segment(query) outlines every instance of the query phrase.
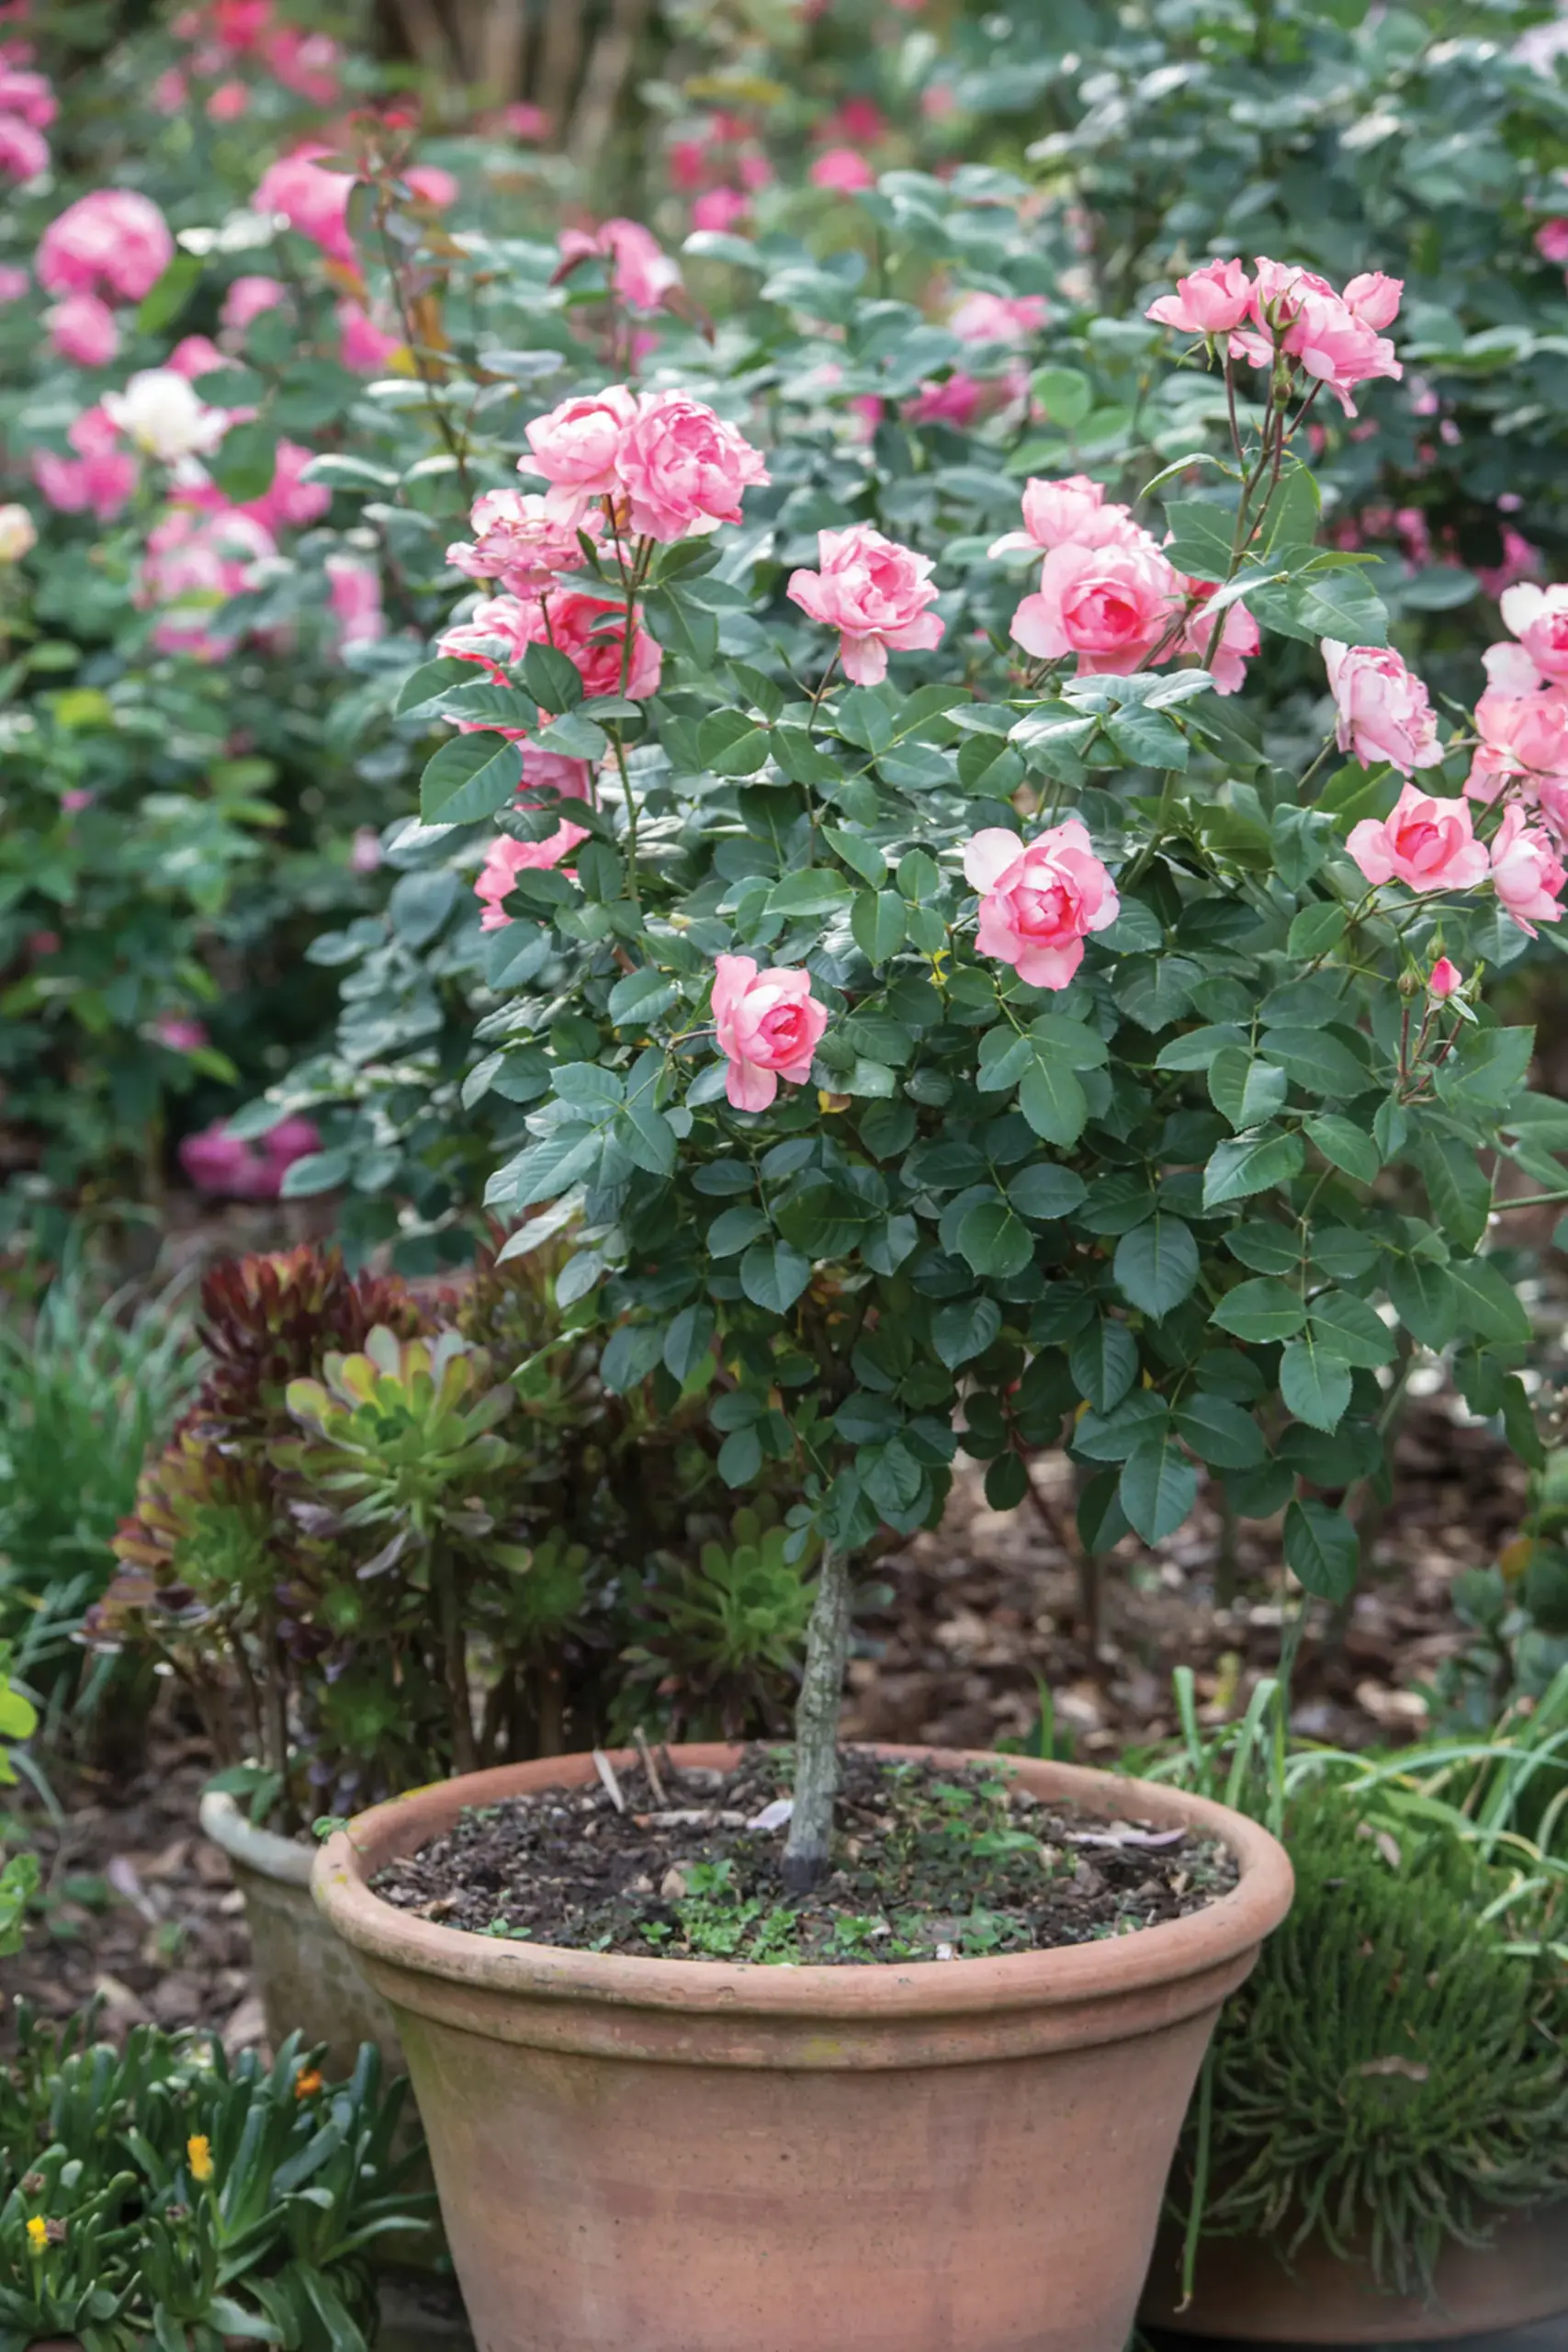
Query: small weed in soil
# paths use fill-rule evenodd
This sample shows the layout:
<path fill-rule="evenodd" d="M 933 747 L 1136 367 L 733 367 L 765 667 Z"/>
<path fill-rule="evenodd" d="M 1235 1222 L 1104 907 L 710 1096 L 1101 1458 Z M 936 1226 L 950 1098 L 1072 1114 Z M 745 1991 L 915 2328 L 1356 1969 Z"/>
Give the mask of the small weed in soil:
<path fill-rule="evenodd" d="M 781 1964 L 928 1961 L 1056 1948 L 1129 1933 L 1201 1909 L 1236 1883 L 1235 1858 L 1218 1842 L 1132 1820 L 1110 1821 L 1035 1798 L 1005 1772 L 844 1755 L 833 1872 L 807 1898 L 786 1897 L 780 1878 L 789 1752 L 752 1748 L 731 1773 L 660 1765 L 657 1789 L 640 1766 L 620 1771 L 621 1810 L 605 1786 L 548 1791 L 465 1812 L 452 1830 L 384 1869 L 373 1883 L 382 1899 L 429 1920 L 488 1936 L 618 1954 Z"/>

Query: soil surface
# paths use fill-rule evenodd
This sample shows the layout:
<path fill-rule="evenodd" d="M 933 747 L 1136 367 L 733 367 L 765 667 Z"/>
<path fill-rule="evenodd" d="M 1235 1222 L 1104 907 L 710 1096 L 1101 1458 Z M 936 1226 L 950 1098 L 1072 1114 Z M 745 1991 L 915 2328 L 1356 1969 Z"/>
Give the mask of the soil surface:
<path fill-rule="evenodd" d="M 674 1767 L 663 1753 L 653 1760 L 657 1781 L 640 1764 L 581 1790 L 545 1792 L 465 1812 L 452 1830 L 381 1871 L 373 1884 L 383 1899 L 421 1917 L 484 1935 L 631 1956 L 796 1964 L 928 1961 L 1055 1948 L 1120 1936 L 1198 1910 L 1236 1883 L 1235 1859 L 1219 1842 L 1132 1819 L 1111 1821 L 1039 1800 L 1005 1773 L 844 1756 L 831 1874 L 808 1897 L 786 1897 L 780 1874 L 787 1822 L 788 1751 L 752 1747 L 732 1772 Z"/>

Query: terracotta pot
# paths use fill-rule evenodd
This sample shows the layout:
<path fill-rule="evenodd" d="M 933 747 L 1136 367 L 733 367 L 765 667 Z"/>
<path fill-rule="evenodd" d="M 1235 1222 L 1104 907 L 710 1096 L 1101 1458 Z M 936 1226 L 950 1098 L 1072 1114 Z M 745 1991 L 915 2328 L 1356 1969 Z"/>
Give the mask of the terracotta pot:
<path fill-rule="evenodd" d="M 1290 1904 L 1292 1881 L 1285 1853 L 1257 1824 L 1185 1793 L 1064 1766 L 901 1747 L 876 1752 L 1013 1770 L 1031 1790 L 1106 1816 L 1132 1813 L 1221 1835 L 1242 1864 L 1239 1886 L 1200 1914 L 1122 1938 L 1051 1952 L 904 1965 L 784 1968 L 617 1957 L 482 1939 L 410 1917 L 370 1893 L 374 1873 L 450 1826 L 465 1807 L 592 1777 L 590 1757 L 561 1758 L 470 1776 L 378 1807 L 330 1839 L 316 1860 L 316 1898 L 394 2011 L 424 2117 L 455 2267 L 482 2352 L 1123 2352 L 1180 2123 L 1215 2016 Z M 679 1764 L 728 1765 L 737 1749 L 702 1745 L 674 1749 Z"/>
<path fill-rule="evenodd" d="M 1560 2201 L 1502 2220 L 1492 2246 L 1482 2251 L 1450 2244 L 1438 2259 L 1434 2301 L 1392 2295 L 1380 2289 L 1368 2263 L 1341 2261 L 1317 2242 L 1307 2245 L 1288 2269 L 1272 2245 L 1261 2240 L 1213 2238 L 1200 2248 L 1193 2303 L 1179 2313 L 1181 2249 L 1175 2233 L 1162 2230 L 1139 2315 L 1144 2324 L 1206 2338 L 1260 2345 L 1378 2346 L 1404 2343 L 1433 2344 L 1524 2326 L 1568 2310 L 1568 2202 Z"/>
<path fill-rule="evenodd" d="M 274 2048 L 298 2029 L 308 2045 L 325 2043 L 329 2075 L 337 2080 L 351 2075 L 362 2041 L 377 2043 L 390 2075 L 408 2073 L 390 2011 L 363 1977 L 310 1895 L 315 1848 L 252 1826 L 227 1793 L 209 1790 L 200 1800 L 201 1832 L 223 1851 L 244 1898 L 254 1973 Z"/>

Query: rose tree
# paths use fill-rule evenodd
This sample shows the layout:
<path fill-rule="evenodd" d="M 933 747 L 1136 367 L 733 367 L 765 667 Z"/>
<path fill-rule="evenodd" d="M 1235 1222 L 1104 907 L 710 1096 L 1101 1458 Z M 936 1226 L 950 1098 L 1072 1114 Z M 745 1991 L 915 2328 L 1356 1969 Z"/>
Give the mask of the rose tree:
<path fill-rule="evenodd" d="M 742 1488 L 770 1459 L 794 1467 L 795 1543 L 822 1544 L 798 1723 L 790 1882 L 809 1885 L 829 1850 L 836 1722 L 857 1554 L 939 1513 L 957 1445 L 987 1462 L 993 1503 L 1020 1500 L 1030 1451 L 1063 1442 L 1086 1476 L 1079 1518 L 1090 1550 L 1179 1528 L 1207 1475 L 1243 1516 L 1282 1516 L 1283 1555 L 1309 1593 L 1343 1598 L 1358 1564 L 1344 1489 L 1384 1478 L 1382 1434 L 1416 1347 L 1453 1351 L 1461 1392 L 1528 1452 L 1536 1442 L 1517 1364 L 1529 1325 L 1487 1241 L 1499 1153 L 1559 1192 L 1562 1114 L 1525 1089 L 1531 1033 L 1498 1025 L 1480 978 L 1559 915 L 1553 807 L 1507 745 L 1558 715 L 1552 605 L 1524 614 L 1506 681 L 1479 728 L 1447 743 L 1353 558 L 1323 549 L 1299 425 L 1323 389 L 1348 410 L 1357 382 L 1393 371 L 1397 284 L 1360 278 L 1341 295 L 1307 273 L 1229 260 L 1198 273 L 1156 309 L 1224 379 L 1232 447 L 1196 498 L 1190 460 L 1156 478 L 1166 521 L 1143 522 L 1089 477 L 1032 481 L 992 562 L 1031 564 L 1008 641 L 949 626 L 941 544 L 915 551 L 862 521 L 821 531 L 818 563 L 784 570 L 755 530 L 726 537 L 769 469 L 744 433 L 682 392 L 609 387 L 533 423 L 522 491 L 485 492 L 455 563 L 483 587 L 401 702 L 457 726 L 424 773 L 425 825 L 500 824 L 482 868 L 490 1054 L 467 1084 L 527 1106 L 490 1203 L 577 1241 L 559 1295 L 609 1327 L 605 1380 L 709 1396 L 726 1478 Z M 1293 772 L 1264 757 L 1226 709 L 1267 631 L 1323 649 L 1336 731 Z"/>

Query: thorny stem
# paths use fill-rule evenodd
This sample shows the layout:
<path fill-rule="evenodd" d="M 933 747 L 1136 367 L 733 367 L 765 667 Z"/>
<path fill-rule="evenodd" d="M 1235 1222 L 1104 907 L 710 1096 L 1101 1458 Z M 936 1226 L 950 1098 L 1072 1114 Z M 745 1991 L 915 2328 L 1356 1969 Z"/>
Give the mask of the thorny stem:
<path fill-rule="evenodd" d="M 835 1544 L 824 1544 L 795 1715 L 794 1808 L 783 1861 L 783 1877 L 786 1893 L 807 1894 L 828 1871 L 835 1801 L 838 1786 L 838 1728 L 841 1690 L 849 1643 L 850 1580 L 848 1554 Z"/>
<path fill-rule="evenodd" d="M 384 191 L 378 191 L 377 231 L 405 340 L 422 385 L 430 397 L 430 407 L 438 432 L 455 463 L 465 507 L 473 505 L 474 493 L 468 471 L 465 439 L 457 433 L 443 400 L 438 397 L 438 380 L 430 368 L 418 334 L 398 257 L 387 227 L 387 208 Z"/>

